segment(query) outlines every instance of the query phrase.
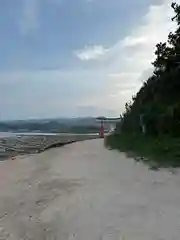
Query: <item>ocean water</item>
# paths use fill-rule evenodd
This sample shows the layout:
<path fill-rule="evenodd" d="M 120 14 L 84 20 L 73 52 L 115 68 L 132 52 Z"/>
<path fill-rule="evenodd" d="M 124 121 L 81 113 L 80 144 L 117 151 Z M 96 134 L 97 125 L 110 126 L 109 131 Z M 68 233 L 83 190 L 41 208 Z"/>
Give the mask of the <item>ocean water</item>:
<path fill-rule="evenodd" d="M 27 133 L 20 133 L 16 132 L 18 133 L 6 132 L 0 132 L 0 138 L 2 138 L 13 137 L 14 135 L 14 137 L 19 135 L 23 136 L 21 135 L 32 136 L 32 135 L 35 136 L 42 135 L 40 136 L 45 135 L 58 135 L 54 133 L 32 133 L 34 132 L 30 133 L 29 132 Z"/>
<path fill-rule="evenodd" d="M 16 136 L 17 134 L 9 132 L 0 132 L 0 138 L 4 138 L 9 137 Z"/>
<path fill-rule="evenodd" d="M 37 135 L 55 135 L 57 134 L 43 133 L 32 133 L 34 132 L 30 133 L 29 132 L 27 133 L 20 133 L 16 132 L 18 133 L 6 132 L 0 132 L 0 138 L 4 138 L 16 136 L 21 135 L 21 136 L 24 135 L 32 136 L 33 134 L 33 136 L 35 135 L 39 136 Z"/>
<path fill-rule="evenodd" d="M 52 136 L 61 135 L 65 136 L 74 135 L 97 135 L 100 133 L 84 133 L 80 134 L 72 133 L 43 133 L 31 132 L 25 133 L 19 132 L 21 133 L 16 132 L 18 133 L 6 132 L 0 132 L 0 138 L 4 138 L 16 136 L 24 136 L 22 135 L 29 136 L 43 136 L 41 135 Z"/>

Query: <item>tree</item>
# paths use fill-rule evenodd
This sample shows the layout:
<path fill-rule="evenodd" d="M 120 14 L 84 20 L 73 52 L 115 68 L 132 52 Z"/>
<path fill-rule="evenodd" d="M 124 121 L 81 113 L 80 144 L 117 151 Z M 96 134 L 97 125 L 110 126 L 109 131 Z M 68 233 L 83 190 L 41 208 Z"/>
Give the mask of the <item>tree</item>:
<path fill-rule="evenodd" d="M 177 3 L 173 2 L 171 6 L 173 8 L 175 16 L 171 19 L 177 24 L 177 28 L 174 32 L 170 32 L 168 36 L 167 42 L 161 42 L 156 45 L 155 54 L 156 58 L 152 65 L 154 66 L 154 70 L 153 75 L 144 81 L 143 85 L 139 91 L 136 95 L 132 97 L 132 102 L 126 103 L 125 107 L 125 111 L 123 114 L 123 118 L 121 122 L 121 129 L 124 131 L 139 131 L 141 124 L 139 120 L 140 116 L 144 116 L 143 124 L 145 122 L 147 129 L 147 134 L 168 133 L 173 133 L 174 129 L 178 129 L 177 122 L 180 123 L 180 114 L 169 114 L 167 109 L 173 109 L 177 102 L 179 102 L 180 90 L 180 23 L 180 7 Z M 176 112 L 180 111 L 180 103 L 177 108 Z"/>

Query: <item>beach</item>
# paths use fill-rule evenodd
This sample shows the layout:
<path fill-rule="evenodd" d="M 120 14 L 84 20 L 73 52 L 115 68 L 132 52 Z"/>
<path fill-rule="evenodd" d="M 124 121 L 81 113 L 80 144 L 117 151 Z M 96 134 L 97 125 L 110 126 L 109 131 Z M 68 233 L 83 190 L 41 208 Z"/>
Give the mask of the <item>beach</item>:
<path fill-rule="evenodd" d="M 77 134 L 69 133 L 65 134 L 45 133 L 11 133 L 7 132 L 9 133 L 0 133 L 0 161 L 3 161 L 7 159 L 11 159 L 19 155 L 23 155 L 36 154 L 53 147 L 59 147 L 73 142 L 78 141 L 95 138 L 99 138 L 97 134 Z"/>

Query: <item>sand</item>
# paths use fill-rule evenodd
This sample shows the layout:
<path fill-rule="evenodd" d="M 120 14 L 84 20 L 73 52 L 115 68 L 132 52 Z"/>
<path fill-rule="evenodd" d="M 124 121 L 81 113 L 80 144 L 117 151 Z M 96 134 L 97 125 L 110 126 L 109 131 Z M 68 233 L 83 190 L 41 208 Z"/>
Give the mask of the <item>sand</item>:
<path fill-rule="evenodd" d="M 180 234 L 180 175 L 178 169 L 175 175 L 168 170 L 152 171 L 146 166 L 141 163 L 136 163 L 133 159 L 125 157 L 125 154 L 105 149 L 103 145 L 103 140 L 99 139 L 90 141 L 80 142 L 47 151 L 40 154 L 17 159 L 13 161 L 0 162 L 0 239 L 17 240 L 22 239 L 47 240 L 117 240 L 121 239 L 134 240 L 179 240 Z"/>

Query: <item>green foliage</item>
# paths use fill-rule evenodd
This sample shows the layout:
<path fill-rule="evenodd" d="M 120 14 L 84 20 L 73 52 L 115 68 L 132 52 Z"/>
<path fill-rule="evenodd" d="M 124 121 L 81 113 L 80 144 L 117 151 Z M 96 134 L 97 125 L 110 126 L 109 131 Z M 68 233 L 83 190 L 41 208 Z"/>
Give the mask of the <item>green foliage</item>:
<path fill-rule="evenodd" d="M 154 71 L 152 76 L 147 79 L 137 94 L 133 97 L 133 101 L 126 104 L 125 109 L 126 109 L 122 117 L 122 121 L 117 126 L 117 132 L 133 132 L 140 133 L 142 130 L 142 121 L 146 129 L 146 134 L 155 136 L 163 134 L 170 134 L 174 136 L 180 135 L 180 7 L 177 3 L 172 3 L 172 7 L 174 11 L 175 15 L 171 20 L 177 23 L 177 28 L 174 33 L 171 32 L 169 33 L 167 42 L 163 43 L 161 42 L 156 45 L 155 53 L 156 57 L 155 61 L 151 64 L 154 66 Z"/>
<path fill-rule="evenodd" d="M 151 136 L 147 136 L 136 134 L 126 134 L 128 133 L 119 135 L 118 134 L 109 136 L 105 139 L 105 144 L 108 148 L 110 147 L 113 149 L 118 149 L 124 152 L 126 152 L 131 156 L 144 161 L 147 164 L 151 165 L 155 165 L 158 167 L 180 167 L 180 160 L 179 162 L 180 154 L 180 138 L 172 138 L 169 136 L 160 136 L 155 138 Z"/>
<path fill-rule="evenodd" d="M 171 7 L 173 8 L 175 16 L 171 19 L 177 23 L 177 29 L 173 32 L 169 33 L 167 42 L 161 42 L 156 45 L 155 53 L 156 59 L 152 64 L 154 67 L 153 75 L 146 80 L 137 94 L 132 98 L 132 102 L 126 104 L 125 109 L 126 109 L 121 118 L 121 121 L 117 124 L 116 129 L 114 134 L 106 138 L 105 144 L 109 147 L 135 153 L 139 156 L 148 157 L 145 162 L 150 162 L 152 161 L 161 166 L 176 166 L 180 167 L 180 4 L 172 3 Z"/>

